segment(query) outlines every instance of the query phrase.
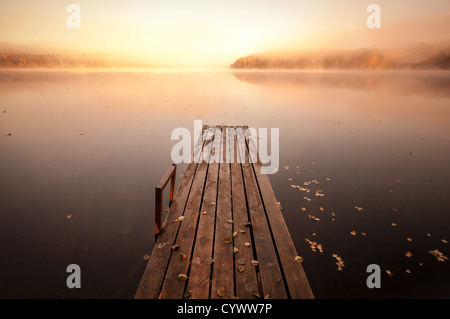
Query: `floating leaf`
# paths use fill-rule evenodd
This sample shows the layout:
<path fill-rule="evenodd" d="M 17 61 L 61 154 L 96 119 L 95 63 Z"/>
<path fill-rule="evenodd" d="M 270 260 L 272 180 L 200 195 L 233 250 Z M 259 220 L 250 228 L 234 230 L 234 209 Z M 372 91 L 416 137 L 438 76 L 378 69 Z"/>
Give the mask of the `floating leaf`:
<path fill-rule="evenodd" d="M 435 257 L 436 257 L 437 260 L 443 262 L 448 259 L 447 257 L 443 255 L 443 253 L 436 249 L 434 250 L 428 252 L 428 253 Z"/>
<path fill-rule="evenodd" d="M 65 217 L 68 219 L 70 219 L 72 216 L 72 214 L 70 214 Z"/>
<path fill-rule="evenodd" d="M 321 206 L 318 208 L 322 211 L 324 211 L 324 208 Z"/>
<path fill-rule="evenodd" d="M 442 242 L 446 244 L 448 243 L 448 241 L 444 239 L 441 239 Z"/>
<path fill-rule="evenodd" d="M 412 242 L 412 239 L 408 237 L 407 240 L 407 241 Z"/>
<path fill-rule="evenodd" d="M 356 232 L 354 231 L 350 232 L 351 235 L 356 236 Z"/>
<path fill-rule="evenodd" d="M 150 257 L 150 255 L 146 254 L 143 256 L 143 260 L 148 260 Z"/>
<path fill-rule="evenodd" d="M 180 274 L 177 276 L 177 280 L 180 281 L 184 281 L 188 279 L 188 276 L 185 274 Z"/>
<path fill-rule="evenodd" d="M 361 212 L 362 210 L 363 212 L 363 208 L 358 206 L 355 206 L 355 210 L 356 209 Z"/>
<path fill-rule="evenodd" d="M 323 192 L 323 190 L 318 190 L 315 192 L 315 196 L 318 197 L 322 197 L 325 195 L 321 192 Z"/>
<path fill-rule="evenodd" d="M 393 208 L 393 210 L 392 208 L 393 212 L 398 212 L 398 209 Z"/>
<path fill-rule="evenodd" d="M 306 211 L 306 208 L 304 207 L 301 208 L 302 211 Z"/>
<path fill-rule="evenodd" d="M 386 273 L 391 277 L 394 275 L 390 270 L 386 270 Z"/>
<path fill-rule="evenodd" d="M 413 256 L 413 254 L 412 253 L 408 251 L 405 255 L 405 256 L 409 258 Z"/>
<path fill-rule="evenodd" d="M 300 263 L 304 261 L 303 257 L 299 256 L 296 256 L 294 259 L 295 262 L 300 262 Z"/>
<path fill-rule="evenodd" d="M 408 269 L 406 269 L 406 272 L 410 274 L 411 274 L 411 271 Z"/>
<path fill-rule="evenodd" d="M 365 236 L 366 236 L 366 233 L 365 232 L 361 232 L 362 235 Z"/>
<path fill-rule="evenodd" d="M 390 224 L 395 227 L 399 226 L 395 223 Z"/>

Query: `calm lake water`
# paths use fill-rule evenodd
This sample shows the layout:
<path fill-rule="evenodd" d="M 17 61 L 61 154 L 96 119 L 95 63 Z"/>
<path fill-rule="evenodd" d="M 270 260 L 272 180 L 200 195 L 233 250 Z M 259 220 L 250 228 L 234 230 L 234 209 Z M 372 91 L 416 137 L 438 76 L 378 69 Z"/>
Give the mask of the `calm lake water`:
<path fill-rule="evenodd" d="M 450 298 L 450 261 L 441 262 L 427 252 L 436 249 L 449 257 L 450 224 L 450 72 L 397 71 L 299 72 L 236 72 L 230 71 L 110 72 L 3 70 L 0 74 L 0 239 L 2 256 L 0 266 L 0 298 L 132 298 L 147 264 L 143 257 L 153 249 L 154 187 L 171 163 L 170 152 L 175 142 L 170 139 L 171 131 L 179 126 L 193 130 L 193 121 L 200 118 L 204 124 L 247 125 L 257 128 L 280 128 L 280 171 L 269 177 L 298 252 L 304 259 L 303 265 L 316 298 Z M 71 290 L 66 287 L 66 267 L 70 264 L 80 264 L 82 288 Z M 381 272 L 381 289 L 368 289 L 366 284 L 368 264 L 379 264 Z M 309 185 L 310 195 L 292 187 L 313 180 L 318 181 Z M 322 245 L 323 252 L 313 251 L 306 239 Z M 338 271 L 336 254 L 344 261 L 343 271 Z M 322 189 L 324 197 L 314 197 L 314 190 Z M 185 166 L 178 167 L 178 182 Z"/>

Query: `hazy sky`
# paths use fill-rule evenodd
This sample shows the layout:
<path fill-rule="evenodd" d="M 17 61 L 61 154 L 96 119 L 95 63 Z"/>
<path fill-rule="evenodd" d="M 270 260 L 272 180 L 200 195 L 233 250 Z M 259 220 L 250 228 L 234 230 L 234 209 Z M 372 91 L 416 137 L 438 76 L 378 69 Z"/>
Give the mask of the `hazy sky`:
<path fill-rule="evenodd" d="M 239 57 L 275 48 L 286 47 L 298 49 L 323 48 L 337 48 L 384 47 L 413 42 L 436 42 L 450 39 L 450 0 L 293 0 L 230 0 L 224 1 L 208 0 L 161 0 L 157 1 L 123 0 L 108 1 L 104 0 L 53 0 L 31 1 L 16 0 L 0 2 L 0 52 L 55 53 L 95 53 L 122 54 L 169 66 L 227 66 Z M 367 14 L 366 9 L 371 2 L 381 6 L 381 29 L 368 29 L 366 25 Z M 69 14 L 65 11 L 70 3 L 77 3 L 81 9 L 81 29 L 69 29 L 65 23 Z"/>

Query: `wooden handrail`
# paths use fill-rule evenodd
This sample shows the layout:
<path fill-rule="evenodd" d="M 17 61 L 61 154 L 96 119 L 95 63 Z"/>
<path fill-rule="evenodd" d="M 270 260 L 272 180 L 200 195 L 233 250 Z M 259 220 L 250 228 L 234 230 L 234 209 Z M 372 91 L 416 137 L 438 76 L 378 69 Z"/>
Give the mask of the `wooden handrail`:
<path fill-rule="evenodd" d="M 163 202 L 163 192 L 169 180 L 171 181 L 170 185 L 169 206 L 170 207 L 174 199 L 174 193 L 176 173 L 176 164 L 172 164 L 167 170 L 162 178 L 158 184 L 155 188 L 155 241 L 161 231 L 162 226 Z"/>

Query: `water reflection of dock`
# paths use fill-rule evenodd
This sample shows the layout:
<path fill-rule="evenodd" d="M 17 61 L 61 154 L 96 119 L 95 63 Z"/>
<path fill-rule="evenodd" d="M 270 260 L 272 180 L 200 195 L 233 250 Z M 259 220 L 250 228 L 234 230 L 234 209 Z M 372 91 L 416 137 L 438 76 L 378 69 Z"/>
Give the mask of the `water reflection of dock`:
<path fill-rule="evenodd" d="M 249 161 L 248 140 L 228 137 L 223 127 L 211 127 L 203 126 L 203 130 L 223 132 L 222 138 L 203 142 L 203 154 L 210 152 L 212 158 L 218 150 L 227 158 L 234 157 L 232 163 L 203 161 L 189 163 L 175 195 L 166 219 L 162 227 L 157 213 L 156 222 L 157 240 L 138 289 L 135 298 L 177 298 L 210 299 L 221 298 L 314 298 L 301 264 L 302 258 L 298 256 L 280 209 L 267 176 L 261 173 L 261 162 Z M 163 188 L 174 174 L 176 168 L 172 167 L 165 175 L 157 189 Z M 240 160 L 238 156 L 245 156 L 245 160 Z M 160 205 L 156 211 L 162 211 Z"/>

